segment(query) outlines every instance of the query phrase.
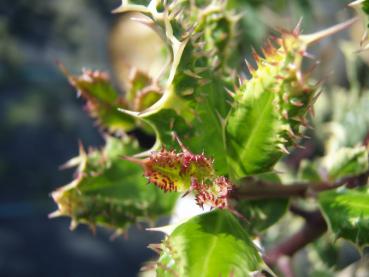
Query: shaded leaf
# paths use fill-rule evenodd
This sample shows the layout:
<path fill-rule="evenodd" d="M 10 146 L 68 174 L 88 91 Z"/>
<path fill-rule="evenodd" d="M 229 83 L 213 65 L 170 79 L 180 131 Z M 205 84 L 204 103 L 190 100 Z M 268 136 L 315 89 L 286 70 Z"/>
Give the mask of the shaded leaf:
<path fill-rule="evenodd" d="M 289 202 L 288 199 L 268 199 L 268 201 L 262 200 L 241 200 L 237 202 L 236 210 L 246 217 L 246 221 L 242 222 L 245 227 L 250 233 L 255 234 L 260 234 L 260 233 L 276 223 L 287 211 Z"/>
<path fill-rule="evenodd" d="M 365 0 L 363 3 L 363 7 L 362 7 L 364 12 L 368 15 L 369 15 L 369 0 Z"/>
<path fill-rule="evenodd" d="M 262 200 L 244 200 L 242 199 L 238 200 L 235 209 L 243 215 L 247 219 L 240 222 L 251 234 L 258 234 L 276 223 L 286 212 L 288 208 L 289 203 L 289 199 L 280 199 L 268 199 L 268 201 Z M 279 177 L 275 174 L 268 173 L 270 174 L 262 174 L 257 176 L 258 179 L 275 183 L 280 183 Z"/>
<path fill-rule="evenodd" d="M 147 181 L 142 175 L 142 171 L 139 166 L 128 161 L 122 160 L 122 155 L 131 155 L 139 151 L 137 142 L 127 137 L 120 139 L 108 136 L 105 147 L 101 150 L 94 150 L 87 154 L 82 151 L 79 157 L 73 159 L 66 165 L 73 166 L 79 166 L 76 179 L 71 183 L 59 189 L 52 193 L 53 198 L 57 202 L 59 210 L 53 215 L 64 216 L 68 216 L 72 218 L 72 225 L 79 223 L 85 223 L 93 226 L 100 225 L 119 229 L 123 230 L 133 223 L 143 220 L 154 220 L 163 215 L 169 215 L 177 198 L 177 193 L 166 194 L 153 186 L 146 185 Z"/>
<path fill-rule="evenodd" d="M 232 50 L 236 43 L 235 39 L 236 33 L 235 29 L 237 18 L 234 14 L 227 10 L 224 3 L 208 1 L 197 2 L 193 1 L 176 1 L 167 7 L 167 11 L 170 15 L 175 14 L 179 11 L 183 14 L 182 18 L 174 16 L 172 20 L 163 15 L 161 5 L 140 6 L 124 3 L 116 11 L 127 12 L 136 11 L 145 14 L 154 21 L 153 28 L 159 32 L 170 49 L 172 58 L 169 76 L 162 76 L 168 78 L 163 82 L 163 96 L 151 106 L 139 113 L 135 113 L 127 110 L 123 111 L 149 123 L 155 131 L 157 136 L 156 148 L 161 145 L 177 148 L 170 134 L 175 131 L 187 147 L 194 153 L 203 153 L 215 159 L 215 169 L 219 175 L 223 175 L 227 172 L 226 153 L 224 141 L 224 120 L 231 105 L 227 102 L 230 98 L 223 87 L 230 87 L 231 70 L 226 66 L 230 64 L 231 56 L 237 52 Z"/>
<path fill-rule="evenodd" d="M 310 262 L 311 266 L 316 270 L 318 269 L 322 270 L 333 269 L 338 270 L 340 263 L 340 244 L 334 242 L 329 238 L 329 234 L 325 234 L 320 238 L 315 241 L 307 247 L 307 252 Z"/>
<path fill-rule="evenodd" d="M 195 82 L 189 82 L 185 87 L 182 83 L 173 88 L 172 94 L 179 93 L 184 93 L 191 90 L 193 94 L 184 98 L 180 97 L 173 97 L 173 100 L 163 104 L 163 107 L 153 112 L 143 113 L 138 117 L 151 123 L 157 131 L 157 138 L 161 144 L 172 147 L 176 147 L 171 135 L 174 130 L 190 150 L 197 153 L 204 153 L 210 157 L 214 158 L 215 168 L 218 174 L 222 175 L 227 172 L 226 153 L 223 137 L 224 129 L 221 118 L 226 116 L 229 106 L 226 101 L 229 98 L 223 88 L 227 84 L 219 80 L 215 80 L 216 76 L 205 77 L 211 80 L 209 83 L 202 86 Z M 196 88 L 193 91 L 192 87 Z"/>
<path fill-rule="evenodd" d="M 318 170 L 318 163 L 316 162 L 312 162 L 308 160 L 302 160 L 299 167 L 297 176 L 298 180 L 305 182 L 308 182 L 317 183 L 322 181 L 322 179 Z"/>

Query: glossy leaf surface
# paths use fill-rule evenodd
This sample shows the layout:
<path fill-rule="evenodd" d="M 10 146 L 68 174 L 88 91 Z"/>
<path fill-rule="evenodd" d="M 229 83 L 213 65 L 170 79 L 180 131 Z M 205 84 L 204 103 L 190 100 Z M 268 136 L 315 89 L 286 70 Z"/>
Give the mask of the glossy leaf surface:
<path fill-rule="evenodd" d="M 221 276 L 250 276 L 255 272 L 261 270 L 264 265 L 257 250 L 249 236 L 232 214 L 223 210 L 214 210 L 214 211 L 197 216 L 176 227 L 172 233 L 166 238 L 161 247 L 163 249 L 157 265 L 157 272 L 158 276 L 186 276 L 190 277 Z"/>
<path fill-rule="evenodd" d="M 252 76 L 251 80 L 244 80 L 234 97 L 234 102 L 227 121 L 226 132 L 226 142 L 228 153 L 228 161 L 233 175 L 238 178 L 269 171 L 284 153 L 288 153 L 287 147 L 291 146 L 301 134 L 300 126 L 305 124 L 305 115 L 314 98 L 315 88 L 309 85 L 308 77 L 301 77 L 300 65 L 303 53 L 307 45 L 301 40 L 297 33 L 286 33 L 281 36 L 279 49 L 271 45 L 264 50 L 265 58 L 254 55 L 259 68 L 255 69 L 249 65 L 249 70 Z"/>
<path fill-rule="evenodd" d="M 350 190 L 346 189 L 341 189 L 334 191 L 330 191 L 324 192 L 319 195 L 319 201 L 325 217 L 331 230 L 337 237 L 349 240 L 361 247 L 369 243 L 369 191 L 367 187 L 363 188 Z"/>

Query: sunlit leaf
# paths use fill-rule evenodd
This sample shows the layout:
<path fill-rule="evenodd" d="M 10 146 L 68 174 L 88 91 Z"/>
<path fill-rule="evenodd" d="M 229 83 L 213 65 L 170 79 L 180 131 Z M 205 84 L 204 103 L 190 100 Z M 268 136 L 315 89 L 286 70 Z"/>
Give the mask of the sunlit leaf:
<path fill-rule="evenodd" d="M 161 246 L 162 252 L 157 265 L 157 276 L 186 276 L 190 277 L 207 276 L 211 277 L 216 276 L 252 276 L 252 274 L 265 268 L 259 253 L 247 233 L 241 226 L 236 218 L 229 212 L 222 210 L 215 210 L 215 211 L 197 216 L 176 227 L 163 242 Z"/>
<path fill-rule="evenodd" d="M 325 158 L 325 163 L 327 167 L 329 178 L 332 180 L 341 179 L 339 178 L 353 176 L 361 174 L 365 172 L 369 169 L 369 157 L 368 150 L 363 146 L 359 146 L 354 148 L 343 148 L 339 149 L 336 153 L 332 153 Z"/>
<path fill-rule="evenodd" d="M 327 191 L 319 194 L 319 202 L 330 229 L 338 238 L 343 238 L 351 241 L 361 247 L 369 243 L 369 191 L 367 187 L 364 188 L 348 190 L 350 189 L 339 189 L 335 191 Z"/>
<path fill-rule="evenodd" d="M 244 80 L 234 97 L 234 102 L 227 121 L 226 134 L 226 142 L 228 153 L 228 161 L 233 175 L 239 178 L 258 173 L 269 171 L 281 157 L 284 153 L 288 153 L 287 148 L 292 145 L 301 134 L 300 126 L 305 124 L 305 114 L 312 103 L 315 91 L 314 87 L 309 85 L 308 77 L 301 77 L 300 64 L 302 58 L 301 54 L 306 50 L 307 44 L 296 34 L 283 33 L 279 43 L 282 45 L 277 49 L 270 44 L 264 51 L 265 58 L 254 55 L 258 64 L 257 70 L 249 65 L 249 70 L 252 76 L 251 80 Z M 302 83 L 299 78 L 307 78 Z"/>

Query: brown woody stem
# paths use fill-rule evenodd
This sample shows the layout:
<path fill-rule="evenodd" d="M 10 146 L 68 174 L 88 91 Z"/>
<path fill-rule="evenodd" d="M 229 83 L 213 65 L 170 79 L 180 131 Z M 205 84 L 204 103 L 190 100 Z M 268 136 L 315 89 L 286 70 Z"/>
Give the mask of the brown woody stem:
<path fill-rule="evenodd" d="M 325 221 L 320 211 L 314 211 L 312 212 L 304 212 L 305 223 L 302 228 L 293 235 L 285 240 L 280 244 L 271 249 L 266 252 L 263 258 L 268 265 L 272 267 L 278 264 L 278 262 L 281 258 L 286 256 L 291 257 L 299 250 L 301 249 L 311 242 L 315 240 L 325 233 L 327 226 Z"/>
<path fill-rule="evenodd" d="M 369 173 L 366 173 L 356 176 L 345 178 L 333 183 L 326 182 L 314 183 L 297 183 L 289 185 L 285 185 L 274 183 L 270 183 L 250 178 L 244 179 L 239 186 L 232 193 L 232 197 L 236 199 L 246 199 L 251 200 L 275 198 L 306 197 L 314 195 L 321 191 L 333 189 L 344 185 L 350 188 L 355 188 L 367 184 Z M 277 268 L 284 276 L 293 277 L 293 271 L 290 262 L 290 258 L 298 251 L 303 248 L 308 244 L 314 241 L 326 232 L 327 226 L 322 214 L 319 210 L 313 211 L 306 211 L 291 203 L 290 212 L 305 219 L 305 222 L 301 229 L 287 239 L 266 252 L 263 256 L 266 263 L 271 267 Z"/>
<path fill-rule="evenodd" d="M 326 182 L 312 183 L 296 183 L 288 185 L 284 185 L 276 183 L 265 182 L 251 178 L 247 178 L 242 181 L 238 187 L 233 190 L 231 197 L 237 199 L 243 199 L 252 200 L 276 198 L 305 197 L 313 196 L 322 191 L 334 189 L 344 185 L 350 188 L 356 187 L 366 183 L 365 181 L 368 177 L 368 173 L 360 175 L 341 179 L 333 183 Z"/>

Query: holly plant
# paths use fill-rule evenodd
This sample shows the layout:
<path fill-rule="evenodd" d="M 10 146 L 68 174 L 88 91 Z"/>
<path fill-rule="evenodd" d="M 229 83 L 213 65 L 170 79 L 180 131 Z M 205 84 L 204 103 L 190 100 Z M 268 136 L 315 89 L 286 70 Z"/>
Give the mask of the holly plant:
<path fill-rule="evenodd" d="M 156 276 L 264 276 L 277 275 L 294 276 L 290 264 L 294 254 L 303 249 L 321 256 L 328 249 L 338 254 L 341 240 L 350 241 L 362 250 L 369 242 L 369 195 L 368 178 L 369 90 L 363 86 L 353 84 L 351 89 L 327 86 L 315 74 L 321 65 L 309 52 L 310 46 L 354 24 L 357 19 L 352 19 L 312 34 L 304 34 L 301 30 L 301 21 L 287 30 L 281 29 L 270 34 L 261 49 L 249 51 L 246 60 L 240 46 L 244 43 L 242 33 L 253 33 L 251 29 L 244 30 L 240 23 L 247 13 L 243 12 L 241 1 L 205 0 L 152 0 L 148 3 L 137 0 L 124 1 L 113 13 L 124 15 L 150 29 L 163 43 L 158 45 L 162 67 L 154 72 L 130 63 L 124 94 L 117 90 L 106 72 L 84 69 L 81 75 L 74 75 L 61 66 L 69 81 L 85 101 L 87 111 L 95 120 L 105 139 L 105 146 L 87 151 L 80 145 L 79 155 L 66 163 L 63 167 L 76 167 L 75 180 L 51 193 L 59 208 L 50 217 L 70 216 L 72 230 L 81 222 L 92 227 L 101 226 L 110 228 L 121 234 L 137 222 L 146 222 L 152 226 L 161 216 L 171 216 L 176 204 L 185 198 L 192 199 L 192 205 L 201 207 L 200 213 L 154 229 L 166 233 L 162 243 L 148 246 L 159 254 L 158 260 L 147 263 L 145 269 L 156 272 Z M 311 268 L 310 273 L 320 271 L 332 277 L 339 268 L 334 262 L 328 263 L 322 257 L 320 269 Z M 363 10 L 368 12 L 367 1 L 357 1 L 356 5 L 363 5 Z M 153 139 L 154 143 L 148 146 L 141 137 Z M 359 59 L 353 49 L 348 55 L 353 59 Z"/>

